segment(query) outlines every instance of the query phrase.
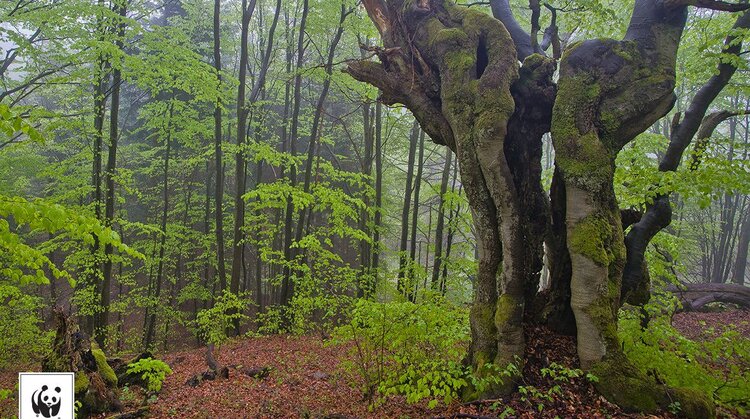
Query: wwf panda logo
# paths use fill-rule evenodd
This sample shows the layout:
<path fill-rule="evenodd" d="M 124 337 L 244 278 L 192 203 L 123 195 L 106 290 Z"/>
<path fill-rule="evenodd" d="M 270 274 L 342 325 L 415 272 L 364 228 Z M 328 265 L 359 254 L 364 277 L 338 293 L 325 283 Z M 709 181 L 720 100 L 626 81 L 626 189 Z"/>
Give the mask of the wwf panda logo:
<path fill-rule="evenodd" d="M 31 403 L 33 412 L 35 413 L 37 417 L 49 418 L 53 418 L 59 413 L 61 404 L 61 387 L 55 387 L 53 392 L 47 385 L 43 385 L 40 390 L 36 390 L 32 395 Z"/>

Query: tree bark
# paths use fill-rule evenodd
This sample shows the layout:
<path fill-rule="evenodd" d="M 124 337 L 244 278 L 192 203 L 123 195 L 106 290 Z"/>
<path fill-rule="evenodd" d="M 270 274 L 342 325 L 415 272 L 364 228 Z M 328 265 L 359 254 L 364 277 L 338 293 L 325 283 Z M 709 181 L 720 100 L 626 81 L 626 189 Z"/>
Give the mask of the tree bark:
<path fill-rule="evenodd" d="M 399 265 L 397 285 L 398 292 L 409 299 L 408 267 L 410 262 L 407 258 L 407 254 L 409 227 L 409 210 L 411 206 L 411 198 L 413 189 L 415 160 L 417 146 L 420 136 L 419 123 L 415 120 L 412 126 L 409 142 L 409 147 L 407 165 L 405 192 L 401 215 L 401 229 L 399 249 Z"/>
<path fill-rule="evenodd" d="M 303 0 L 302 13 L 299 29 L 297 48 L 296 70 L 294 86 L 294 93 L 289 150 L 293 158 L 296 154 L 296 147 L 298 139 L 299 116 L 301 101 L 301 70 L 303 63 L 305 48 L 305 31 L 309 7 L 309 0 Z M 281 304 L 288 305 L 291 301 L 294 290 L 293 274 L 289 264 L 291 263 L 294 256 L 294 252 L 292 248 L 293 237 L 294 204 L 290 196 L 287 200 L 287 204 L 285 216 L 284 245 L 284 255 L 285 263 L 280 298 Z M 289 177 L 291 186 L 295 187 L 297 183 L 296 174 L 297 167 L 294 165 L 289 166 Z"/>
<path fill-rule="evenodd" d="M 167 225 L 169 206 L 169 168 L 171 148 L 171 135 L 172 133 L 171 124 L 173 113 L 173 104 L 170 104 L 166 131 L 164 160 L 163 167 L 163 204 L 161 218 L 158 265 L 154 291 L 153 295 L 149 294 L 149 297 L 153 298 L 157 301 L 157 305 L 162 304 L 159 300 L 161 296 L 161 292 L 163 281 L 164 271 L 165 248 L 167 233 Z M 153 341 L 156 318 L 156 313 L 152 310 L 148 319 L 146 331 L 144 338 L 144 349 L 149 350 Z"/>
<path fill-rule="evenodd" d="M 452 157 L 453 153 L 448 148 L 446 151 L 441 179 L 440 198 L 435 236 L 435 252 L 431 282 L 432 288 L 436 290 L 442 289 L 440 282 L 440 274 L 443 266 L 443 255 L 444 229 L 446 214 L 445 215 L 446 205 L 445 197 L 447 193 L 450 176 L 452 161 Z"/>
<path fill-rule="evenodd" d="M 116 66 L 113 71 L 112 83 L 111 106 L 108 161 L 104 176 L 107 190 L 105 201 L 105 225 L 110 226 L 114 223 L 115 190 L 115 184 L 114 180 L 116 165 L 117 148 L 119 137 L 119 115 L 120 95 L 122 79 L 122 68 Z M 103 282 L 101 287 L 100 300 L 102 308 L 98 318 L 95 333 L 95 340 L 104 348 L 106 334 L 106 328 L 109 322 L 109 308 L 111 296 L 112 272 L 112 260 L 113 248 L 112 244 L 106 244 L 104 250 Z M 119 50 L 123 50 L 125 31 L 124 19 L 127 13 L 127 0 L 121 0 L 114 5 L 118 16 L 122 19 L 117 26 L 117 38 L 115 45 Z"/>
<path fill-rule="evenodd" d="M 226 287 L 226 271 L 224 242 L 223 219 L 223 205 L 224 185 L 223 166 L 222 135 L 222 107 L 221 94 L 217 92 L 217 99 L 214 110 L 214 152 L 216 185 L 215 190 L 215 230 L 217 254 L 217 267 L 219 279 L 219 285 L 222 292 Z M 214 64 L 217 74 L 219 92 L 221 90 L 222 82 L 222 70 L 220 40 L 220 14 L 221 0 L 214 0 L 213 27 L 213 44 Z"/>
<path fill-rule="evenodd" d="M 420 131 L 419 138 L 417 165 L 417 172 L 414 181 L 414 196 L 412 210 L 410 240 L 408 280 L 407 298 L 411 301 L 416 302 L 416 287 L 418 283 L 416 276 L 416 266 L 419 262 L 416 252 L 417 248 L 417 230 L 419 218 L 420 200 L 420 194 L 422 179 L 424 159 L 424 142 L 425 136 L 424 131 Z"/>

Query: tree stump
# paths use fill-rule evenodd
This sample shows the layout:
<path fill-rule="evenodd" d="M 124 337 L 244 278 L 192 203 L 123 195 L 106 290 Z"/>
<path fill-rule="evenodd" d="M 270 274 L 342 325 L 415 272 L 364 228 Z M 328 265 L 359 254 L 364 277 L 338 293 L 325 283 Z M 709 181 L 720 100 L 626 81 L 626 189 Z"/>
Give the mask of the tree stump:
<path fill-rule="evenodd" d="M 56 324 L 56 334 L 51 353 L 42 361 L 42 370 L 50 372 L 75 372 L 75 398 L 83 404 L 78 410 L 79 417 L 86 417 L 92 414 L 121 410 L 121 404 L 118 397 L 117 378 L 113 370 L 107 362 L 104 352 L 82 332 L 72 317 L 66 315 L 60 307 L 56 307 L 53 311 Z"/>

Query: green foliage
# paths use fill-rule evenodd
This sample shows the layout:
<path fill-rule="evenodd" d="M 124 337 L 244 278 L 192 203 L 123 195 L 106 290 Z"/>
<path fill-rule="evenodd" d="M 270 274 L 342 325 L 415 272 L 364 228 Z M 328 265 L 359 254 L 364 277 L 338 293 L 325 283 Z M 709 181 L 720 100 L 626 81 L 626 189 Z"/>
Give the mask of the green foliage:
<path fill-rule="evenodd" d="M 265 312 L 257 314 L 256 321 L 258 328 L 258 333 L 269 335 L 282 333 L 284 330 L 284 321 L 286 308 L 282 306 L 270 306 Z"/>
<path fill-rule="evenodd" d="M 252 303 L 247 296 L 242 294 L 238 295 L 225 290 L 223 294 L 216 298 L 213 307 L 199 311 L 195 321 L 197 331 L 202 340 L 209 344 L 220 344 L 227 340 L 227 330 L 231 329 L 235 321 L 243 321 L 249 317 L 244 313 L 248 306 Z"/>
<path fill-rule="evenodd" d="M 364 393 L 371 399 L 378 393 L 383 397 L 394 394 L 402 394 L 411 403 L 430 398 L 430 406 L 434 407 L 441 401 L 448 403 L 458 397 L 458 393 L 467 383 L 467 368 L 461 364 L 469 337 L 467 311 L 456 307 L 439 298 L 418 305 L 408 302 L 379 303 L 360 299 L 355 305 L 350 322 L 335 329 L 333 343 L 351 345 L 351 360 L 344 364 L 349 372 L 359 375 L 365 383 Z"/>
<path fill-rule="evenodd" d="M 655 376 L 658 380 L 672 387 L 680 387 L 700 390 L 711 395 L 718 404 L 734 408 L 744 414 L 750 410 L 750 400 L 747 396 L 750 392 L 750 340 L 741 336 L 733 325 L 718 333 L 712 330 L 707 331 L 706 338 L 696 341 L 686 338 L 670 325 L 670 314 L 653 316 L 645 331 L 640 328 L 641 317 L 633 311 L 623 311 L 619 321 L 620 336 L 627 356 L 645 372 Z M 655 313 L 664 312 L 664 307 L 670 307 L 673 303 L 657 301 L 649 304 L 649 312 Z"/>
<path fill-rule="evenodd" d="M 104 226 L 94 218 L 41 199 L 31 201 L 18 197 L 0 196 L 0 247 L 3 251 L 0 261 L 0 275 L 11 282 L 23 285 L 31 283 L 48 284 L 49 282 L 45 269 L 58 279 L 66 279 L 74 286 L 75 282 L 69 273 L 60 269 L 47 257 L 47 253 L 62 246 L 61 242 L 69 245 L 72 241 L 87 248 L 93 245 L 96 238 L 101 246 L 111 245 L 123 253 L 132 257 L 143 258 L 143 255 L 120 242 L 119 235 L 110 228 Z M 25 231 L 20 227 L 25 227 L 28 235 L 34 235 L 43 232 L 55 235 L 55 239 L 36 247 L 26 244 L 19 231 Z M 11 228 L 11 218 L 15 227 Z"/>
<path fill-rule="evenodd" d="M 42 135 L 18 113 L 5 104 L 0 103 L 0 147 L 6 143 L 12 141 L 17 136 L 25 135 L 32 141 L 38 143 L 42 143 L 43 139 Z"/>
<path fill-rule="evenodd" d="M 37 360 L 49 347 L 53 333 L 43 331 L 40 327 L 43 322 L 39 315 L 42 304 L 41 298 L 29 295 L 17 287 L 0 282 L 0 370 L 12 364 L 24 363 Z"/>
<path fill-rule="evenodd" d="M 140 374 L 142 378 L 147 384 L 147 389 L 152 392 L 159 392 L 167 375 L 172 373 L 171 368 L 165 363 L 163 361 L 150 358 L 144 358 L 128 365 L 127 372 L 129 374 Z"/>

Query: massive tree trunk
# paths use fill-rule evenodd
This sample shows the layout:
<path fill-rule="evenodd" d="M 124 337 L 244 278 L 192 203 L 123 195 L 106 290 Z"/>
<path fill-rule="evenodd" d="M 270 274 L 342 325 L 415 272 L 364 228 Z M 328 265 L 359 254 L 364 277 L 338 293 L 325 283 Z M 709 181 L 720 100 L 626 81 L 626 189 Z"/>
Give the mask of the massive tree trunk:
<path fill-rule="evenodd" d="M 521 229 L 521 206 L 504 149 L 509 121 L 515 110 L 511 87 L 518 79 L 518 67 L 512 39 L 501 23 L 481 12 L 456 6 L 451 2 L 421 1 L 410 3 L 375 1 L 366 3 L 368 12 L 380 30 L 386 49 L 376 50 L 382 64 L 363 61 L 350 64 L 347 70 L 353 77 L 380 87 L 385 104 L 404 103 L 410 108 L 426 133 L 436 142 L 447 145 L 456 152 L 462 181 L 473 212 L 479 251 L 479 265 L 471 317 L 472 342 L 468 359 L 476 370 L 487 371 L 484 364 L 493 363 L 501 368 L 521 360 L 524 348 L 522 321 L 525 304 L 525 284 L 521 273 L 525 249 Z M 508 392 L 514 387 L 514 380 L 508 380 L 475 397 Z"/>
<path fill-rule="evenodd" d="M 617 320 L 626 255 L 623 225 L 613 186 L 615 160 L 619 150 L 673 108 L 676 54 L 687 15 L 688 3 L 723 10 L 744 10 L 747 6 L 714 1 L 666 0 L 636 0 L 632 21 L 623 41 L 603 39 L 578 42 L 562 57 L 558 90 L 552 80 L 556 62 L 537 54 L 538 14 L 531 35 L 524 33 L 503 0 L 491 2 L 498 21 L 474 9 L 460 7 L 447 0 L 365 0 L 365 8 L 381 34 L 385 48 L 373 48 L 381 63 L 362 61 L 350 63 L 346 71 L 355 78 L 379 87 L 384 104 L 406 104 L 433 141 L 454 149 L 476 228 L 479 264 L 471 316 L 472 341 L 468 358 L 476 372 L 486 372 L 485 364 L 492 363 L 501 368 L 520 360 L 524 347 L 522 321 L 527 303 L 536 295 L 542 262 L 542 243 L 547 236 L 553 270 L 552 300 L 558 303 L 550 315 L 572 330 L 570 312 L 574 314 L 580 365 L 599 377 L 598 388 L 606 397 L 630 410 L 653 411 L 679 400 L 686 416 L 707 417 L 714 415 L 705 396 L 666 388 L 639 371 L 624 355 L 617 337 Z M 556 155 L 556 170 L 551 209 L 541 190 L 541 136 L 551 129 Z M 513 389 L 511 380 L 480 393 L 468 393 L 468 397 L 494 396 Z M 516 58 L 525 58 L 520 70 Z"/>

